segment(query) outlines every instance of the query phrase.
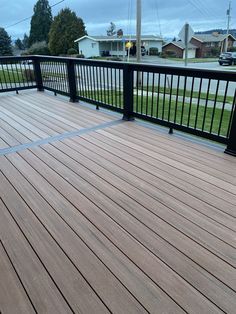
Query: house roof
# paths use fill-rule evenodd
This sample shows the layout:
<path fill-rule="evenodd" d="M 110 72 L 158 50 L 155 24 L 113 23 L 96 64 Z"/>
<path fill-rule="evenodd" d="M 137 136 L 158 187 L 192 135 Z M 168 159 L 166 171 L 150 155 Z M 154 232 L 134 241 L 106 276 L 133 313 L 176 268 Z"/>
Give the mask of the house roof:
<path fill-rule="evenodd" d="M 194 38 L 202 42 L 220 42 L 224 40 L 227 36 L 227 34 L 194 34 L 193 38 Z M 236 37 L 235 39 L 231 34 L 228 34 L 229 37 L 232 37 L 233 40 L 236 41 Z"/>
<path fill-rule="evenodd" d="M 185 49 L 185 44 L 181 41 L 173 41 L 168 43 L 162 46 L 165 47 L 171 44 L 172 44 L 178 47 L 183 50 Z M 188 49 L 196 49 L 198 48 L 194 45 L 190 43 L 188 43 Z"/>
<path fill-rule="evenodd" d="M 79 38 L 74 41 L 74 42 L 78 42 L 86 38 L 88 38 L 95 41 L 122 41 L 122 39 L 128 40 L 133 41 L 137 40 L 136 39 L 136 35 L 124 35 L 122 36 L 124 37 L 120 38 L 116 36 L 89 36 L 85 35 L 85 36 Z M 163 39 L 161 37 L 153 35 L 142 35 L 141 38 L 141 40 L 146 40 L 161 41 L 162 43 Z"/>

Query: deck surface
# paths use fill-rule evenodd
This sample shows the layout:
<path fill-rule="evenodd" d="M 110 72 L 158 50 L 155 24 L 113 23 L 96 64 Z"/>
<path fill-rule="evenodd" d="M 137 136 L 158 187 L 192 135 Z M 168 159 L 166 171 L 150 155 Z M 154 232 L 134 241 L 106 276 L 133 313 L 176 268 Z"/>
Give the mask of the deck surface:
<path fill-rule="evenodd" d="M 31 91 L 17 95 L 9 94 L 0 95 L 0 314 L 41 313 L 186 313 L 236 313 L 236 158 L 224 154 L 222 150 L 174 134 L 170 135 L 165 132 L 138 122 L 124 122 L 119 115 L 98 111 L 82 104 L 72 104 L 62 98 L 55 97 L 50 94 Z"/>

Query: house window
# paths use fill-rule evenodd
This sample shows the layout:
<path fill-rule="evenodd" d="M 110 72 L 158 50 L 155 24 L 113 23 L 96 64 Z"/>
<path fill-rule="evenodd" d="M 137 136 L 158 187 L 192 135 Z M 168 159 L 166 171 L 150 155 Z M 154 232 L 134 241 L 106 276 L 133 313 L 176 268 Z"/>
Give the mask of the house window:
<path fill-rule="evenodd" d="M 92 48 L 95 48 L 96 44 L 97 43 L 91 43 Z"/>

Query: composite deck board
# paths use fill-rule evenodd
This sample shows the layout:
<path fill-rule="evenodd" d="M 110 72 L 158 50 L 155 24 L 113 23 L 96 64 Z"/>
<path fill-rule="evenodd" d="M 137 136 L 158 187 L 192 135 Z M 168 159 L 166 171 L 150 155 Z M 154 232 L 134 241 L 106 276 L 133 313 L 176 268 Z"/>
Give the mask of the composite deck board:
<path fill-rule="evenodd" d="M 152 204 L 153 200 L 157 200 L 160 202 L 159 211 L 163 210 L 164 213 L 170 213 L 170 218 L 165 220 L 172 222 L 178 222 L 182 232 L 186 229 L 186 232 L 190 230 L 192 234 L 196 233 L 196 239 L 201 231 L 201 235 L 202 239 L 202 245 L 206 243 L 211 243 L 209 234 L 198 228 L 190 222 L 184 220 L 181 216 L 177 215 L 175 211 L 173 212 L 173 208 L 180 211 L 184 206 L 182 203 L 168 201 L 168 195 L 158 195 L 158 190 L 153 188 L 147 184 L 140 182 L 135 182 L 135 187 L 132 183 L 132 176 L 131 179 L 131 184 L 124 180 L 121 179 L 119 173 L 113 174 L 113 168 L 107 170 L 92 162 L 85 157 L 68 149 L 67 155 L 79 160 L 79 164 L 69 159 L 60 152 L 60 153 L 53 149 L 47 148 L 44 149 L 54 156 L 60 155 L 57 159 L 61 161 L 72 170 L 80 175 L 82 171 L 83 179 L 93 182 L 94 186 L 97 178 L 96 188 L 101 189 L 104 194 L 108 191 L 109 187 L 113 187 L 124 194 L 120 197 L 124 201 L 130 202 L 129 197 L 130 197 L 138 203 L 137 207 L 140 203 L 141 206 L 145 207 L 155 214 L 158 212 L 153 205 L 146 205 L 147 204 Z M 213 237 L 211 240 L 215 242 L 211 244 L 214 251 L 218 249 L 219 254 L 224 254 L 223 250 L 226 249 L 224 245 L 222 246 L 221 242 Z M 67 151 L 65 146 L 60 146 L 62 151 Z M 231 241 L 232 245 L 235 245 L 234 240 L 234 236 L 232 236 Z M 139 185 L 141 184 L 141 188 L 135 188 Z M 89 167 L 89 172 L 85 169 Z M 184 211 L 188 211 L 186 207 Z M 230 263 L 234 263 L 233 259 Z M 229 251 L 232 248 L 228 247 Z M 228 255 L 231 256 L 231 255 L 228 251 Z M 108 184 L 108 187 L 105 185 Z M 56 144 L 58 148 L 58 144 Z"/>
<path fill-rule="evenodd" d="M 115 119 L 115 118 L 102 113 L 98 115 L 97 115 L 95 110 L 92 110 L 88 108 L 78 107 L 77 103 L 73 104 L 73 103 L 66 104 L 65 101 L 60 100 L 55 97 L 56 98 L 52 99 L 51 98 L 50 107 L 46 106 L 46 109 L 48 109 L 52 110 L 58 114 L 62 114 L 64 116 L 72 117 L 77 123 L 78 121 L 77 117 L 73 114 L 80 114 L 81 120 L 79 119 L 80 122 L 85 121 L 83 120 L 89 117 L 89 119 L 90 123 L 95 120 L 96 121 L 100 121 L 100 123 L 104 122 L 108 120 Z M 41 104 L 45 107 L 45 103 L 43 100 L 44 95 L 43 95 Z M 47 100 L 47 95 L 46 98 Z"/>
<path fill-rule="evenodd" d="M 9 94 L 1 96 L 0 111 L 0 145 L 16 148 L 14 153 L 4 150 L 0 158 L 0 313 L 7 313 L 204 313 L 235 313 L 236 303 L 236 223 L 235 158 L 223 154 L 223 147 L 201 142 L 190 136 L 184 137 L 179 131 L 169 136 L 162 128 L 146 127 L 146 123 L 134 122 L 121 122 L 104 127 L 105 122 L 116 121 L 122 117 L 87 105 L 69 103 L 62 97 L 56 97 L 49 94 L 30 91 L 15 95 Z M 68 137 L 50 141 L 51 136 L 64 134 Z M 76 130 L 85 130 L 79 136 L 69 133 Z M 33 142 L 44 138 L 48 139 L 42 144 Z M 18 146 L 30 142 L 32 146 Z"/>
<path fill-rule="evenodd" d="M 148 165 L 153 165 L 151 166 L 159 167 L 161 174 L 163 170 L 165 174 L 164 176 L 168 176 L 168 174 L 173 175 L 178 179 L 185 180 L 188 184 L 189 189 L 191 189 L 191 186 L 201 188 L 206 191 L 210 194 L 212 194 L 221 198 L 225 201 L 230 203 L 236 206 L 236 198 L 232 194 L 225 190 L 204 180 L 200 177 L 195 176 L 190 172 L 184 171 L 175 166 L 177 163 L 173 161 L 172 165 L 167 162 L 164 157 L 150 151 L 146 150 L 141 147 L 109 133 L 103 130 L 97 132 L 102 135 L 106 138 L 113 140 L 113 146 L 119 148 L 122 146 L 125 153 L 128 150 L 129 154 L 136 157 L 137 156 Z M 132 163 L 132 157 L 131 160 Z"/>
<path fill-rule="evenodd" d="M 52 136 L 60 133 L 53 130 L 53 125 L 51 122 L 50 125 L 46 125 L 44 119 L 41 118 L 36 114 L 33 115 L 28 108 L 23 109 L 22 106 L 20 106 L 16 104 L 11 104 L 11 106 L 9 106 L 5 101 L 4 104 L 1 106 L 8 110 L 14 113 L 21 118 L 32 124 L 45 132 L 50 136 L 51 135 Z"/>
<path fill-rule="evenodd" d="M 20 131 L 1 119 L 0 120 L 0 124 L 1 128 L 11 136 L 17 141 L 21 144 L 27 143 L 31 140 L 28 138 L 20 132 Z"/>
<path fill-rule="evenodd" d="M 14 112 L 19 112 L 25 114 L 26 114 L 31 118 L 39 122 L 43 124 L 41 125 L 45 125 L 47 126 L 52 130 L 60 134 L 61 133 L 68 131 L 71 131 L 71 128 L 51 117 L 44 113 L 42 113 L 39 111 L 32 109 L 26 103 L 25 107 L 21 102 L 21 105 L 12 103 L 11 106 L 12 110 L 17 110 Z M 5 108 L 10 106 L 5 101 L 3 105 Z"/>
<path fill-rule="evenodd" d="M 213 313 L 217 312 L 217 308 L 206 299 L 204 299 L 200 292 L 195 289 L 172 270 L 165 265 L 161 260 L 152 254 L 138 242 L 138 243 L 128 235 L 120 230 L 118 226 L 110 230 L 109 226 L 113 227 L 109 218 L 108 220 L 102 211 L 101 213 L 101 208 L 108 210 L 111 212 L 114 201 L 105 197 L 105 195 L 96 190 L 96 196 L 97 206 L 99 206 L 98 213 L 96 216 L 96 222 L 93 220 L 97 224 L 99 220 L 100 223 L 107 231 L 109 238 L 118 239 L 119 247 L 137 266 L 143 270 L 145 274 L 149 277 L 169 295 L 183 308 L 190 313 L 194 313 L 198 308 L 203 313 Z M 20 153 L 27 163 L 34 167 L 35 170 L 40 171 L 41 175 L 63 195 L 66 196 L 69 201 L 86 215 L 89 210 L 93 212 L 90 215 L 90 220 L 95 215 L 94 211 L 97 209 L 91 204 L 94 204 L 94 197 L 93 202 L 88 198 L 90 194 L 90 198 L 94 195 L 94 191 L 91 186 L 86 187 L 85 182 L 80 178 L 72 180 L 69 169 L 68 170 L 67 178 L 69 178 L 70 183 L 60 176 L 46 165 L 30 152 L 26 151 Z M 18 168 L 22 171 L 24 170 L 24 175 L 31 176 L 30 172 L 20 167 L 21 160 L 15 155 L 13 156 L 9 155 L 8 158 Z M 76 184 L 81 184 L 87 191 L 86 196 L 84 190 L 81 192 L 71 185 L 76 181 Z M 37 189 L 39 188 L 38 183 L 40 178 L 37 178 Z M 122 207 L 118 207 L 120 211 L 122 210 Z M 70 191 L 68 193 L 68 187 L 70 187 Z"/>
<path fill-rule="evenodd" d="M 198 163 L 192 164 L 193 167 L 199 166 L 200 162 L 202 166 L 207 165 L 206 171 L 211 170 L 213 175 L 217 175 L 216 174 L 218 170 L 220 178 L 225 174 L 231 175 L 227 179 L 232 180 L 232 174 L 236 175 L 235 163 L 229 164 L 225 163 L 221 156 L 216 157 L 208 154 L 204 154 L 203 152 L 199 152 L 198 149 L 191 147 L 185 147 L 182 143 L 176 142 L 172 140 L 170 136 L 166 136 L 163 138 L 160 136 L 157 141 L 156 137 L 154 132 L 145 132 L 146 128 L 137 125 L 131 128 L 127 125 L 124 124 L 123 131 L 128 133 L 132 132 L 130 135 L 143 140 L 151 144 L 164 149 L 164 151 L 173 153 L 177 155 L 176 157 L 180 156 L 186 158 L 186 163 L 188 160 L 196 162 Z"/>
<path fill-rule="evenodd" d="M 109 171 L 132 185 L 135 184 L 135 186 L 154 198 L 158 198 L 161 202 L 179 214 L 196 224 L 203 229 L 213 234 L 217 237 L 223 240 L 227 240 L 229 244 L 235 247 L 235 233 L 229 230 L 228 228 L 221 224 L 217 224 L 215 220 L 209 219 L 208 217 L 197 210 L 200 204 L 205 210 L 208 206 L 206 204 L 195 199 L 186 193 L 179 191 L 175 189 L 175 194 L 178 194 L 178 199 L 173 197 L 169 192 L 174 188 L 169 185 L 165 191 L 161 191 L 159 187 L 165 184 L 163 181 L 157 182 L 157 178 L 152 174 L 146 173 L 141 169 L 121 160 L 107 151 L 105 152 L 97 146 L 96 149 L 96 153 L 93 152 L 93 146 L 88 142 L 85 143 L 77 138 L 71 140 L 69 139 L 63 141 L 63 143 L 53 143 L 52 145 L 59 149 L 75 160 L 80 161 L 82 156 L 82 162 L 86 167 L 92 159 L 95 163 L 95 168 L 98 165 Z M 187 205 L 182 201 L 186 199 L 186 197 L 191 205 L 195 203 L 195 207 Z M 50 152 L 50 147 L 46 150 Z M 76 154 L 72 149 L 72 148 L 78 153 Z M 231 217 L 227 218 L 231 221 Z M 90 159 L 87 162 L 86 158 Z M 106 175 L 104 180 L 107 180 Z"/>
<path fill-rule="evenodd" d="M 16 308 L 19 314 L 27 314 L 36 313 L 16 273 L 9 258 L 7 253 L 4 248 L 2 242 L 0 242 L 0 269 L 1 273 L 0 288 L 0 310 L 2 313 L 11 314 L 16 312 Z"/>
<path fill-rule="evenodd" d="M 109 136 L 111 137 L 118 138 L 120 142 L 128 143 L 129 147 L 131 144 L 135 149 L 142 150 L 142 152 L 146 152 L 147 155 L 151 155 L 155 157 L 160 161 L 178 169 L 184 172 L 186 172 L 192 175 L 202 179 L 235 195 L 236 195 L 235 177 L 232 177 L 232 183 L 229 183 L 224 180 L 217 178 L 217 169 L 214 173 L 214 177 L 210 172 L 210 176 L 206 173 L 206 169 L 203 165 L 199 165 L 197 169 L 191 165 L 189 166 L 192 160 L 187 159 L 187 163 L 185 163 L 186 159 L 181 156 L 171 153 L 165 150 L 160 150 L 157 144 L 155 146 L 142 139 L 137 139 L 135 136 L 127 134 L 127 132 L 123 131 L 119 131 L 116 127 L 112 127 L 114 128 L 109 129 Z M 105 131 L 101 130 L 100 132 L 107 132 L 107 130 Z M 196 166 L 196 164 L 193 165 Z"/>
<path fill-rule="evenodd" d="M 112 271 L 119 278 L 126 283 L 126 287 L 135 295 L 141 299 L 144 299 L 142 303 L 154 313 L 156 307 L 167 309 L 178 313 L 182 313 L 181 309 L 148 278 L 133 264 L 129 261 L 127 257 L 119 252 L 116 247 L 111 245 L 107 239 L 79 212 L 77 208 L 72 206 L 62 195 L 57 192 L 54 187 L 42 179 L 36 172 L 26 170 L 31 168 L 24 163 L 26 167 L 24 171 L 20 169 L 29 182 L 21 179 L 27 186 L 27 190 L 32 194 L 29 196 L 15 178 L 17 173 L 16 169 L 13 171 L 5 171 L 6 174 L 27 201 L 35 206 L 35 202 L 40 209 L 41 205 L 36 192 L 29 183 L 33 184 L 43 197 L 55 210 L 83 241 L 88 244 L 95 253 Z M 106 303 L 116 312 L 121 311 L 115 307 L 119 306 L 123 312 L 129 308 L 125 302 L 126 297 L 121 295 L 124 300 L 120 300 L 118 287 L 114 286 L 114 282 L 109 281 L 109 273 L 103 278 L 103 282 L 99 282 L 99 278 L 102 278 L 99 272 L 97 273 L 98 268 L 94 263 L 92 259 L 81 265 L 81 262 L 77 262 L 79 268 L 86 272 L 92 286 L 97 287 L 98 294 L 103 295 Z M 79 261 L 79 256 L 84 253 L 73 252 L 78 245 L 72 246 L 71 241 L 63 248 L 74 262 Z M 50 228 L 48 218 L 45 223 L 50 230 L 56 232 L 56 238 L 60 238 L 60 243 L 64 244 L 65 240 L 61 241 L 67 232 L 65 225 L 62 235 L 60 231 L 63 227 L 63 222 L 58 232 L 52 224 Z M 85 201 L 77 199 L 81 207 L 89 208 Z M 136 313 L 137 309 L 129 299 L 130 304 L 133 308 L 128 311 Z M 92 203 L 90 206 L 95 212 L 95 217 L 98 210 Z M 46 210 L 50 206 L 43 204 Z M 30 179 L 35 175 L 37 180 Z M 7 161 L 3 162 L 6 166 Z M 57 196 L 52 198 L 52 195 Z M 96 261 L 96 256 L 93 257 Z"/>
<path fill-rule="evenodd" d="M 1 200 L 0 201 L 1 218 L 0 221 L 0 231 L 1 239 L 5 246 L 10 258 L 23 285 L 28 294 L 31 301 L 35 308 L 37 313 L 72 313 L 72 312 L 57 288 L 43 265 L 25 237 Z M 7 185 L 5 185 L 1 174 L 1 188 L 6 189 Z M 10 197 L 14 198 L 14 194 L 9 196 Z M 16 308 L 14 312 L 18 312 Z"/>
<path fill-rule="evenodd" d="M 49 96 L 47 93 L 38 93 L 42 95 L 35 94 L 35 92 L 24 93 L 15 96 L 11 95 L 1 95 L 0 118 L 3 129 L 8 132 L 10 137 L 7 142 L 0 136 L 0 148 L 6 148 L 9 146 L 15 146 L 15 141 L 19 141 L 21 144 L 34 141 L 55 135 L 73 131 L 98 125 L 105 122 L 118 119 L 116 117 L 107 115 L 103 113 L 97 115 L 96 110 L 76 105 L 70 103 L 66 103 L 63 99 Z M 38 99 L 35 95 L 40 96 Z M 1 136 L 4 137 L 5 133 Z"/>
<path fill-rule="evenodd" d="M 21 144 L 20 142 L 11 135 L 4 129 L 0 126 L 1 141 L 2 139 L 9 147 L 11 146 L 15 146 Z"/>

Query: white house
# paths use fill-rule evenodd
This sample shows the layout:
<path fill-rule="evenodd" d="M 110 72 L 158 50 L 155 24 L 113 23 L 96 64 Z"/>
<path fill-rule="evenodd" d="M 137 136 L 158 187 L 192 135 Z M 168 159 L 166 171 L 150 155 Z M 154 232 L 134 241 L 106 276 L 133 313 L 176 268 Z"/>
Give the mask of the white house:
<path fill-rule="evenodd" d="M 136 43 L 136 36 L 125 36 L 125 35 L 121 38 L 114 36 L 111 37 L 107 36 L 86 36 L 88 35 L 82 37 L 75 40 L 78 45 L 79 52 L 83 54 L 87 58 L 95 56 L 102 56 L 106 55 L 115 56 L 122 56 L 127 53 L 124 50 L 125 43 L 129 41 Z M 145 47 L 148 53 L 150 48 L 157 47 L 160 53 L 162 50 L 162 46 L 163 38 L 153 35 L 142 35 L 141 38 L 141 45 Z"/>

